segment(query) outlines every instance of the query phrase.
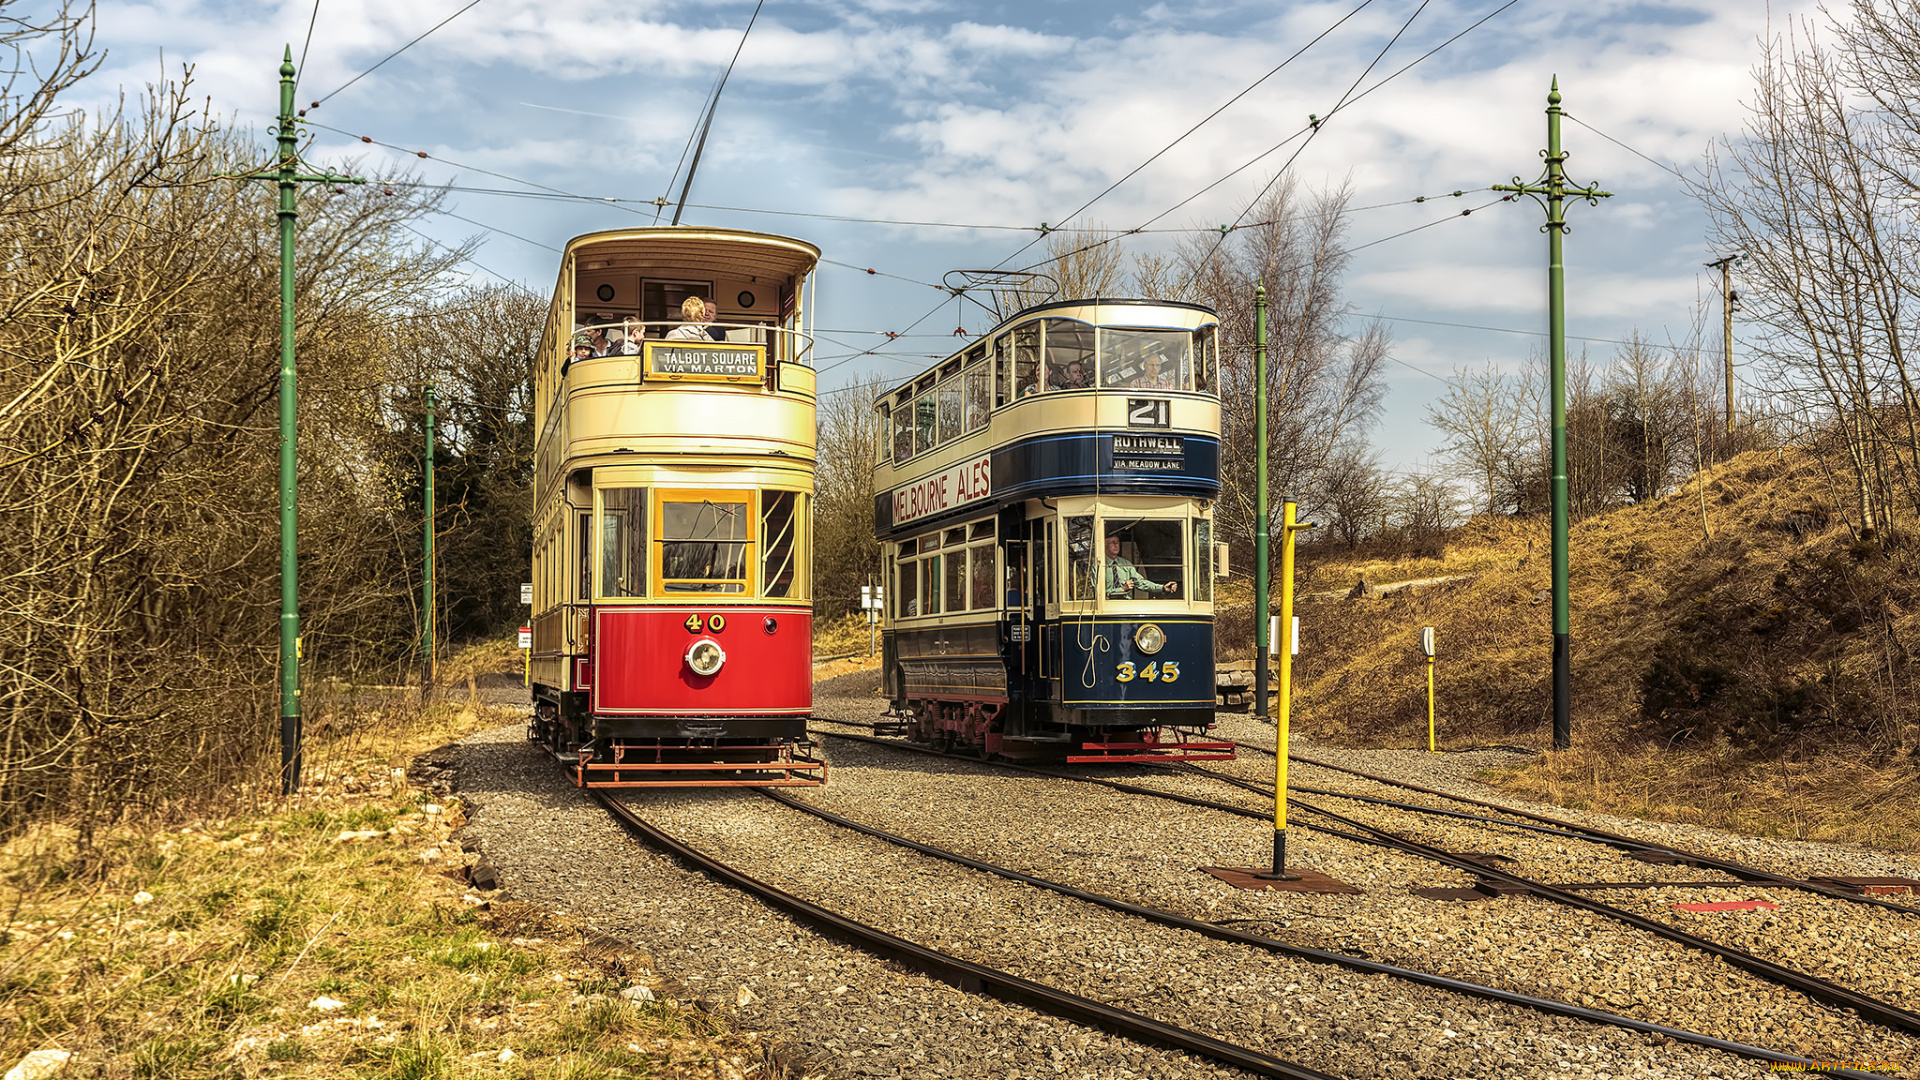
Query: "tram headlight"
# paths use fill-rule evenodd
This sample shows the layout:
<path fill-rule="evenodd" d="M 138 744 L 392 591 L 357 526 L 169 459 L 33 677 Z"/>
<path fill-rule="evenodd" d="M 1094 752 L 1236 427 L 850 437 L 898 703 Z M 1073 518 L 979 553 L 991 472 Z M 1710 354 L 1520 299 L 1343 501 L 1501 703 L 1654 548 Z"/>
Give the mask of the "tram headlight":
<path fill-rule="evenodd" d="M 710 676 L 720 670 L 726 659 L 726 655 L 717 642 L 704 638 L 693 643 L 685 655 L 684 659 L 689 668 L 701 676 Z"/>
<path fill-rule="evenodd" d="M 1156 654 L 1164 647 L 1166 639 L 1163 631 L 1156 624 L 1144 624 L 1139 627 L 1134 636 L 1134 644 L 1142 652 L 1149 655 Z"/>

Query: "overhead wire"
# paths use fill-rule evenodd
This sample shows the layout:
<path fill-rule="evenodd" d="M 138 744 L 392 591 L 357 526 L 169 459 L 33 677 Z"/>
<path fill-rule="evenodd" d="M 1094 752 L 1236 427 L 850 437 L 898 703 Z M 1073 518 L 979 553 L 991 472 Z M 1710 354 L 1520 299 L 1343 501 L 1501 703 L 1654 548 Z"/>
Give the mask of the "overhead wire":
<path fill-rule="evenodd" d="M 300 111 L 302 117 L 310 109 L 317 108 L 333 97 L 350 87 L 385 64 L 408 50 L 425 38 L 479 4 L 483 0 L 471 0 L 467 4 L 367 69 L 356 75 L 346 83 L 311 103 L 308 108 Z"/>
<path fill-rule="evenodd" d="M 1676 166 L 1657 160 L 1599 129 L 1563 109 L 1562 115 L 1604 139 L 1642 159 L 1685 182 L 1687 178 Z"/>
<path fill-rule="evenodd" d="M 1074 219 L 1171 150 L 1280 71 L 1371 4 L 1374 0 L 1364 0 L 1359 4 L 1297 49 L 1281 62 L 1194 124 L 1184 132 L 1060 220 L 1059 228 Z M 1030 241 L 995 264 L 994 270 L 1017 257 L 1036 241 Z"/>

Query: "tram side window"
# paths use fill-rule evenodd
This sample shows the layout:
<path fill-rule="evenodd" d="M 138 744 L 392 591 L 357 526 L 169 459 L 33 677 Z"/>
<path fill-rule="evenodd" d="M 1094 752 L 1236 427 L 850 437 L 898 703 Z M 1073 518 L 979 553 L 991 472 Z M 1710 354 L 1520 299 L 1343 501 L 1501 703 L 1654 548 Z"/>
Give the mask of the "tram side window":
<path fill-rule="evenodd" d="M 941 612 L 940 597 L 942 555 L 935 554 L 921 560 L 919 566 L 921 571 L 919 592 L 923 600 L 922 614 L 935 615 Z"/>
<path fill-rule="evenodd" d="M 1184 331 L 1107 328 L 1101 331 L 1101 368 L 1103 382 L 1109 386 L 1149 389 L 1183 390 L 1188 387 L 1189 356 L 1191 335 Z"/>
<path fill-rule="evenodd" d="M 1193 575 L 1192 587 L 1189 594 L 1190 599 L 1204 603 L 1212 603 L 1214 575 L 1212 571 L 1213 549 L 1211 539 L 1211 522 L 1205 519 L 1196 519 L 1193 523 L 1193 540 L 1191 564 Z"/>
<path fill-rule="evenodd" d="M 996 566 L 996 549 L 992 542 L 972 546 L 969 550 L 970 575 L 970 591 L 969 606 L 974 610 L 994 609 L 998 607 L 995 596 Z"/>
<path fill-rule="evenodd" d="M 1094 596 L 1094 584 L 1093 519 L 1088 516 L 1066 518 L 1064 547 L 1068 562 L 1065 598 L 1069 600 L 1091 600 Z"/>
<path fill-rule="evenodd" d="M 695 592 L 741 594 L 747 591 L 749 533 L 748 506 L 744 498 L 724 498 L 721 502 L 713 499 L 663 501 L 660 528 L 661 579 L 665 593 Z"/>
<path fill-rule="evenodd" d="M 578 600 L 583 603 L 592 600 L 591 583 L 592 566 L 591 537 L 591 513 L 582 513 L 577 516 L 578 537 L 577 542 L 578 560 Z"/>
<path fill-rule="evenodd" d="M 1014 377 L 1016 385 L 1015 398 L 1019 399 L 1042 390 L 1039 368 L 1040 354 L 1040 326 L 1037 321 L 1016 328 L 1013 332 Z"/>
<path fill-rule="evenodd" d="M 914 403 L 914 453 L 929 451 L 936 443 L 936 422 L 938 407 L 935 393 L 929 392 L 921 395 Z"/>
<path fill-rule="evenodd" d="M 994 341 L 993 356 L 994 408 L 1001 407 L 1013 398 L 1011 347 L 1011 335 L 1002 335 Z"/>
<path fill-rule="evenodd" d="M 1218 393 L 1217 379 L 1217 353 L 1218 325 L 1210 325 L 1193 331 L 1193 343 L 1194 389 L 1206 393 Z"/>
<path fill-rule="evenodd" d="M 647 595 L 648 551 L 648 491 L 643 488 L 611 488 L 602 491 L 601 554 L 601 595 L 609 597 L 641 597 Z"/>
<path fill-rule="evenodd" d="M 902 395 L 896 402 L 892 412 L 893 432 L 892 449 L 894 462 L 899 465 L 909 459 L 914 452 L 914 407 L 910 397 Z"/>
<path fill-rule="evenodd" d="M 793 598 L 800 595 L 798 555 L 800 547 L 797 529 L 800 518 L 795 512 L 799 494 L 791 491 L 764 491 L 762 495 L 762 595 L 771 598 Z"/>
<path fill-rule="evenodd" d="M 962 400 L 962 378 L 952 377 L 941 383 L 936 391 L 939 401 L 939 422 L 938 443 L 944 444 L 960 436 L 963 429 Z"/>
<path fill-rule="evenodd" d="M 967 607 L 967 554 L 965 550 L 966 529 L 959 528 L 946 530 L 944 540 L 944 608 L 949 613 L 966 611 Z"/>
<path fill-rule="evenodd" d="M 919 614 L 917 597 L 918 565 L 911 559 L 916 549 L 915 542 L 910 540 L 901 544 L 896 559 L 897 578 L 894 593 L 896 600 L 895 618 L 915 617 Z"/>
<path fill-rule="evenodd" d="M 1103 572 L 1103 594 L 1109 600 L 1176 599 L 1181 595 L 1184 563 L 1183 523 L 1178 520 L 1109 520 L 1105 522 Z"/>
<path fill-rule="evenodd" d="M 969 370 L 965 376 L 965 428 L 967 432 L 974 432 L 986 426 L 991 403 L 989 382 L 990 372 L 984 364 Z"/>
<path fill-rule="evenodd" d="M 1089 388 L 1094 386 L 1094 329 L 1091 325 L 1074 320 L 1048 318 L 1045 322 L 1045 345 L 1048 389 L 1064 390 Z"/>

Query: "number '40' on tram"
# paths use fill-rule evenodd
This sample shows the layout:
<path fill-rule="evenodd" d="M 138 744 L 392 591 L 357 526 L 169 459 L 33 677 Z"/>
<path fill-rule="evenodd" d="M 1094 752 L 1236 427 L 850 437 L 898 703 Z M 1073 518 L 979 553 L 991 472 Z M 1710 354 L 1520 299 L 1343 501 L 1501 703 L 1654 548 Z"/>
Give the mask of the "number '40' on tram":
<path fill-rule="evenodd" d="M 874 471 L 876 530 L 887 572 L 883 681 L 891 706 L 888 728 L 917 741 L 1004 757 L 1105 761 L 1227 758 L 1233 745 L 1205 737 L 1214 719 L 1213 580 L 1225 568 L 1224 546 L 1213 543 L 1213 505 L 1219 494 L 1218 316 L 1208 308 L 1165 300 L 1060 301 L 1025 309 L 877 401 L 880 445 Z"/>

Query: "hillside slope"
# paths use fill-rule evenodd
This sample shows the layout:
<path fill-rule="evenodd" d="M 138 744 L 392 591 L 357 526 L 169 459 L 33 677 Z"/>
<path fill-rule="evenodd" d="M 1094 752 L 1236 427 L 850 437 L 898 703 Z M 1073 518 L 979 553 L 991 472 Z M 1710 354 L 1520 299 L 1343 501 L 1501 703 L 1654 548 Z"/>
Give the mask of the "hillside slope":
<path fill-rule="evenodd" d="M 1574 656 L 1573 752 L 1543 755 L 1526 768 L 1490 780 L 1533 797 L 1645 816 L 1719 824 L 1754 833 L 1920 848 L 1920 701 L 1911 645 L 1920 638 L 1920 557 L 1907 545 L 1860 542 L 1847 530 L 1817 462 L 1791 451 L 1742 456 L 1661 499 L 1576 523 L 1570 541 Z M 1498 741 L 1545 749 L 1549 739 L 1551 610 L 1546 519 L 1479 518 L 1454 532 L 1440 557 L 1388 560 L 1322 546 L 1305 549 L 1294 724 L 1308 736 L 1360 745 L 1425 745 L 1426 687 L 1419 628 L 1435 626 L 1440 655 L 1436 676 L 1441 745 L 1456 748 Z M 1455 578 L 1370 599 L 1348 597 L 1356 582 L 1378 585 L 1426 578 Z"/>

